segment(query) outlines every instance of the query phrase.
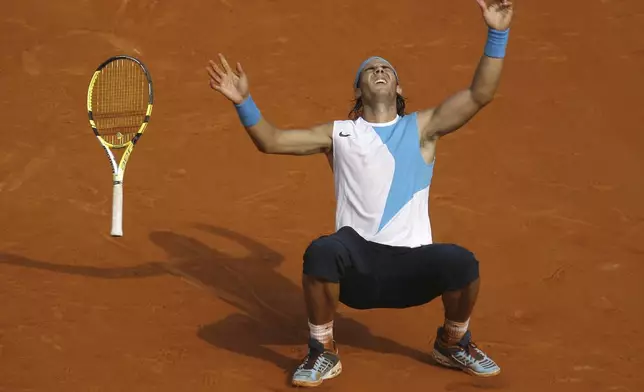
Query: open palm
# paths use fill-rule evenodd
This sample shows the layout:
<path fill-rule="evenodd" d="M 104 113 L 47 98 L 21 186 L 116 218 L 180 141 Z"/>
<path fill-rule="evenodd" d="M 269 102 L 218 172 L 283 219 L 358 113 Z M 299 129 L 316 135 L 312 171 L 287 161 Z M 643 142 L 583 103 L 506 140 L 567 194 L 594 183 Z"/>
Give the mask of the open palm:
<path fill-rule="evenodd" d="M 234 103 L 239 105 L 249 94 L 249 88 L 248 79 L 239 62 L 236 65 L 237 74 L 232 70 L 224 56 L 221 54 L 218 54 L 221 63 L 221 67 L 210 59 L 207 71 L 210 77 L 210 87 L 219 92 Z"/>
<path fill-rule="evenodd" d="M 514 10 L 512 2 L 508 0 L 477 0 L 478 3 L 482 10 L 484 19 L 488 26 L 491 28 L 502 31 L 508 29 L 510 26 Z"/>

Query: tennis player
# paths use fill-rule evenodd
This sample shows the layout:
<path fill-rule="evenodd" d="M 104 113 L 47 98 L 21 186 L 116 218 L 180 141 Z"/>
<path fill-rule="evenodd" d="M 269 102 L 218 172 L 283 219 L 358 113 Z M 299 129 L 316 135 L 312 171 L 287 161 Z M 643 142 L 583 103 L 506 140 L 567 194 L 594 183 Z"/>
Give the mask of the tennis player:
<path fill-rule="evenodd" d="M 437 140 L 464 126 L 472 117 L 493 100 L 501 75 L 513 12 L 513 4 L 506 0 L 477 0 L 487 27 L 487 41 L 470 86 L 449 97 L 435 107 L 407 114 L 398 75 L 391 63 L 380 57 L 370 57 L 359 66 L 354 79 L 355 103 L 348 120 L 339 120 L 301 130 L 279 129 L 263 117 L 249 92 L 248 78 L 239 62 L 234 72 L 223 55 L 219 54 L 220 64 L 209 61 L 210 86 L 233 102 L 242 124 L 259 151 L 269 154 L 305 155 L 319 153 L 326 154 L 334 171 L 336 204 L 334 232 L 312 240 L 303 255 L 303 289 L 310 333 L 308 354 L 294 372 L 291 383 L 297 386 L 315 386 L 340 374 L 342 366 L 333 334 L 334 318 L 338 301 L 354 309 L 405 308 L 423 305 L 440 296 L 444 307 L 444 324 L 438 327 L 432 355 L 437 363 L 483 377 L 498 375 L 500 367 L 472 341 L 469 324 L 479 289 L 479 262 L 472 252 L 456 244 L 433 243 L 429 212 L 429 192 L 434 166 Z"/>

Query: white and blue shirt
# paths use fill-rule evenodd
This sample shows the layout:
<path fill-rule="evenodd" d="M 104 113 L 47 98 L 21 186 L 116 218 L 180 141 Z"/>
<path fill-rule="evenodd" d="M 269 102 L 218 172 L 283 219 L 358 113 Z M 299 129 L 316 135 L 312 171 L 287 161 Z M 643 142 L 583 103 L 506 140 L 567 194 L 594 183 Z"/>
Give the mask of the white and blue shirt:
<path fill-rule="evenodd" d="M 402 117 L 398 116 L 389 123 L 369 123 L 363 119 L 335 121 L 333 129 L 333 169 L 335 181 L 336 210 L 335 225 L 337 230 L 345 226 L 350 226 L 366 240 L 392 246 L 415 247 L 432 243 L 432 234 L 429 213 L 429 191 L 435 163 L 427 164 L 422 157 L 416 112 Z"/>

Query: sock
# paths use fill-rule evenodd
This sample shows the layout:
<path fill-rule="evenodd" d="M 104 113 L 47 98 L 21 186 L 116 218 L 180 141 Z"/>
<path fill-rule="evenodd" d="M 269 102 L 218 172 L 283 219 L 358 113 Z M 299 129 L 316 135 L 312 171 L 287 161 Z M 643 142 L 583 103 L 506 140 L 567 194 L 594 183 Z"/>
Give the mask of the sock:
<path fill-rule="evenodd" d="M 334 321 L 333 320 L 328 323 L 321 325 L 314 325 L 309 321 L 308 323 L 310 331 L 310 337 L 318 341 L 324 345 L 328 345 L 333 339 L 333 325 Z"/>
<path fill-rule="evenodd" d="M 445 333 L 444 338 L 448 345 L 453 345 L 459 342 L 468 330 L 469 324 L 469 319 L 464 322 L 458 322 L 445 319 L 444 325 L 444 329 Z"/>

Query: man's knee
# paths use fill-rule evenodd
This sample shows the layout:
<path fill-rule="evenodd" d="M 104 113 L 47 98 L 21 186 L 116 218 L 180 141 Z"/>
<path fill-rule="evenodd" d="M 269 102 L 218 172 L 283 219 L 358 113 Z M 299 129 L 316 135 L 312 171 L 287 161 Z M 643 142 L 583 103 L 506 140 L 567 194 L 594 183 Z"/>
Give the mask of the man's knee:
<path fill-rule="evenodd" d="M 457 245 L 450 245 L 446 250 L 446 272 L 445 276 L 446 280 L 446 291 L 450 291 L 463 289 L 474 281 L 479 278 L 479 262 L 473 253 L 464 247 Z"/>
<path fill-rule="evenodd" d="M 311 242 L 305 251 L 303 257 L 303 272 L 305 275 L 323 279 L 331 282 L 338 283 L 343 272 L 341 269 L 342 259 L 347 251 L 340 242 L 330 236 L 323 236 Z"/>

